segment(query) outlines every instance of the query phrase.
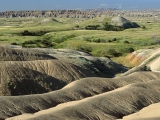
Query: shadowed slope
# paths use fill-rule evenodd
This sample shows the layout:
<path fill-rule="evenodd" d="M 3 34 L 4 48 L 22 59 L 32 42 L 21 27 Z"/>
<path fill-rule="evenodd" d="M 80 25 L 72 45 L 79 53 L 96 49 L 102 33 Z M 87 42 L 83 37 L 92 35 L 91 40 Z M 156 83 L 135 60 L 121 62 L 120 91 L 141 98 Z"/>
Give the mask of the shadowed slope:
<path fill-rule="evenodd" d="M 20 49 L 22 50 L 13 49 L 5 47 L 1 47 L 0 45 L 0 60 L 3 61 L 21 61 L 36 60 L 42 60 L 55 59 L 55 58 L 46 54 L 34 52 L 28 51 L 30 52 Z"/>
<path fill-rule="evenodd" d="M 150 81 L 145 83 L 138 83 L 126 86 L 112 91 L 81 100 L 67 103 L 61 104 L 53 108 L 36 113 L 33 115 L 27 115 L 22 119 L 33 120 L 41 120 L 45 119 L 49 120 L 53 119 L 58 120 L 69 119 L 71 120 L 88 119 L 112 120 L 116 118 L 121 118 L 126 115 L 133 113 L 153 103 L 155 103 L 160 102 L 160 83 L 159 79 L 154 81 Z M 14 119 L 16 120 L 19 118 L 18 117 Z M 29 117 L 29 119 L 26 118 Z"/>
<path fill-rule="evenodd" d="M 80 51 L 68 49 L 51 49 L 45 48 L 41 49 L 35 48 L 36 49 L 31 49 L 33 50 L 41 52 L 43 52 L 52 56 L 57 57 L 55 58 L 62 60 L 60 61 L 65 61 L 76 65 L 88 70 L 97 75 L 101 77 L 110 78 L 114 77 L 117 74 L 126 72 L 129 69 L 121 65 L 114 62 L 110 59 L 106 57 L 95 57 L 87 53 Z M 27 50 L 29 50 L 28 48 Z"/>
<path fill-rule="evenodd" d="M 137 23 L 133 22 L 132 22 L 128 20 L 123 17 L 117 16 L 119 17 L 112 18 L 112 20 L 111 21 L 113 25 L 117 25 L 122 27 L 126 29 L 131 28 L 135 28 L 140 27 Z"/>
<path fill-rule="evenodd" d="M 2 65 L 0 68 L 1 74 L 0 76 L 1 80 L 0 85 L 1 87 L 0 91 L 0 95 L 8 96 L 9 95 L 22 95 L 33 94 L 44 93 L 55 90 L 60 89 L 66 84 L 62 82 L 62 81 L 48 75 L 31 69 L 19 66 L 12 64 L 14 65 L 10 64 L 12 65 L 4 66 Z"/>
<path fill-rule="evenodd" d="M 3 62 L 3 64 L 2 66 L 6 67 L 12 65 L 18 66 L 21 67 L 29 68 L 29 69 L 37 71 L 48 75 L 63 81 L 66 85 L 67 84 L 75 80 L 80 79 L 86 77 L 93 77 L 97 76 L 92 73 L 84 69 L 70 63 L 64 62 L 65 61 L 55 60 L 37 60 L 35 61 L 13 61 Z M 2 73 L 2 70 L 1 71 Z"/>
<path fill-rule="evenodd" d="M 77 66 L 71 63 L 68 63 L 63 60 L 59 60 L 41 51 L 32 50 L 28 49 L 13 49 L 5 47 L 0 47 L 0 59 L 2 60 L 0 63 L 0 76 L 1 80 L 0 85 L 0 95 L 19 95 L 34 94 L 47 92 L 55 90 L 60 89 L 72 81 L 86 77 L 95 77 L 96 75 L 90 72 L 83 68 Z M 51 59 L 53 60 L 48 60 Z"/>
<path fill-rule="evenodd" d="M 122 87 L 129 84 L 140 82 L 145 82 L 157 79 L 160 77 L 160 73 L 144 72 L 141 73 L 135 73 L 131 75 L 125 77 L 121 77 L 112 79 L 98 78 L 87 78 L 83 79 L 73 82 L 62 89 L 60 90 L 44 94 L 38 95 L 21 96 L 13 97 L 0 97 L 0 119 L 2 119 L 22 114 L 27 113 L 34 113 L 38 111 L 46 109 L 57 106 L 59 104 L 63 103 L 82 99 L 88 97 L 103 93 Z M 111 101 L 106 101 L 107 104 L 111 104 L 109 103 L 112 102 L 112 99 L 107 99 Z M 117 99 L 117 98 L 116 94 L 113 98 Z M 135 91 L 136 95 L 138 91 L 138 88 L 136 93 Z M 83 109 L 87 109 L 87 106 L 86 108 Z M 128 90 L 125 91 L 128 92 Z M 124 90 L 123 93 L 125 93 Z M 139 97 L 135 98 L 138 99 L 138 98 Z M 101 102 L 101 100 L 98 101 Z M 93 110 L 92 107 L 91 110 Z M 135 90 L 137 89 L 132 89 Z"/>

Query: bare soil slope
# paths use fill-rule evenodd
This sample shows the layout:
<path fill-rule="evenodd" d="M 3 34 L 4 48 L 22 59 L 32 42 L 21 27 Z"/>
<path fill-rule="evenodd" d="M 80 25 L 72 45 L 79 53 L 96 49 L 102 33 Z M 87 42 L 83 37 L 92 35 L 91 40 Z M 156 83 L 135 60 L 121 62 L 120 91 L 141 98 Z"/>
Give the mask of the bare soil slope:
<path fill-rule="evenodd" d="M 158 62 L 159 60 L 159 49 L 144 51 L 148 53 L 142 63 L 138 66 L 130 70 L 121 76 L 114 78 L 100 78 L 105 74 L 110 73 L 115 70 L 126 70 L 123 66 L 113 63 L 109 58 L 96 58 L 86 53 L 70 50 L 51 50 L 27 49 L 19 50 L 17 49 L 3 48 L 2 52 L 5 59 L 1 61 L 0 74 L 1 79 L 0 84 L 0 91 L 1 95 L 22 95 L 20 96 L 0 96 L 0 119 L 19 120 L 41 120 L 45 119 L 50 120 L 61 120 L 65 119 L 74 120 L 88 119 L 103 120 L 107 120 L 122 119 L 122 118 L 126 119 L 130 117 L 130 115 L 139 111 L 152 104 L 160 103 L 160 73 L 158 67 L 155 71 L 150 71 L 140 72 L 146 69 L 146 65 L 152 67 L 156 66 L 155 63 L 159 66 Z M 156 119 L 160 116 L 156 114 L 153 116 L 143 117 L 144 120 L 150 118 Z M 112 65 L 115 69 L 109 69 Z M 141 119 L 135 115 L 135 119 Z M 27 53 L 32 53 L 31 56 Z M 115 72 L 112 76 L 114 76 Z M 102 73 L 104 74 L 97 74 Z M 32 95 L 25 95 L 30 94 Z"/>
<path fill-rule="evenodd" d="M 29 51 L 24 51 L 22 48 L 21 50 L 13 49 L 5 47 L 0 46 L 0 60 L 3 61 L 21 61 L 36 60 L 41 60 L 56 59 L 52 56 L 50 56 L 46 54 L 40 53 Z"/>
<path fill-rule="evenodd" d="M 1 51 L 0 58 L 1 59 L 0 66 L 0 76 L 1 80 L 0 85 L 0 95 L 20 95 L 35 94 L 49 92 L 51 91 L 60 89 L 71 82 L 75 80 L 87 77 L 93 77 L 97 76 L 97 75 L 89 71 L 74 64 L 66 62 L 63 60 L 59 60 L 52 56 L 48 54 L 41 51 L 36 51 L 25 49 L 12 49 L 8 47 L 0 47 L 0 53 Z"/>
<path fill-rule="evenodd" d="M 123 117 L 123 119 L 121 120 L 159 120 L 160 118 L 160 103 L 155 103 L 157 104 L 153 104 L 149 106 L 144 108 L 138 112 L 130 115 L 128 116 Z"/>
<path fill-rule="evenodd" d="M 44 73 L 39 72 L 31 69 L 19 66 L 13 64 L 12 66 L 12 64 L 7 66 L 2 65 L 0 68 L 1 76 L 0 74 L 1 79 L 0 88 L 0 94 L 1 96 L 18 95 L 36 94 L 40 93 L 44 93 L 55 90 L 60 89 L 66 84 L 55 78 Z"/>
<path fill-rule="evenodd" d="M 155 81 L 152 81 L 144 83 L 140 83 L 129 85 L 113 91 L 95 96 L 78 101 L 71 102 L 59 105 L 54 108 L 43 111 L 41 111 L 33 115 L 28 115 L 23 118 L 23 119 L 30 120 L 39 120 L 48 119 L 61 120 L 68 119 L 72 120 L 87 119 L 113 120 L 116 119 L 121 118 L 126 115 L 133 113 L 151 104 L 152 103 L 156 103 L 160 101 L 160 89 L 159 91 L 160 84 L 159 80 Z M 19 117 L 15 118 L 17 120 L 18 118 Z"/>
<path fill-rule="evenodd" d="M 71 83 L 62 89 L 48 93 L 42 94 L 23 96 L 11 97 L 13 96 L 4 97 L 0 97 L 0 118 L 2 119 L 11 117 L 19 115 L 26 113 L 34 113 L 42 110 L 47 109 L 54 107 L 54 111 L 57 111 L 56 106 L 60 104 L 66 103 L 66 106 L 60 105 L 62 108 L 65 107 L 64 109 L 58 109 L 57 113 L 52 112 L 56 119 L 64 119 L 65 117 L 69 119 L 80 119 L 80 117 L 84 118 L 88 117 L 89 118 L 95 118 L 99 119 L 97 117 L 101 118 L 101 119 L 106 117 L 106 120 L 109 116 L 113 116 L 110 118 L 120 118 L 135 112 L 140 109 L 153 103 L 159 102 L 160 98 L 159 97 L 160 92 L 159 91 L 159 80 L 155 80 L 160 77 L 160 74 L 156 72 L 142 72 L 140 73 L 135 73 L 131 75 L 125 77 L 121 77 L 112 79 L 106 78 L 85 78 Z M 76 104 L 67 103 L 65 102 L 76 101 L 81 100 L 84 102 L 76 102 Z M 49 114 L 51 114 L 47 112 L 48 119 L 52 119 Z M 126 106 L 122 107 L 122 102 L 124 106 L 126 103 Z M 92 112 L 95 108 L 96 112 Z M 137 83 L 135 85 L 132 83 Z M 83 99 L 88 97 L 88 99 Z M 90 111 L 92 113 L 87 113 Z M 36 119 L 40 119 L 39 117 Z"/>
<path fill-rule="evenodd" d="M 121 65 L 116 63 L 109 59 L 110 58 L 104 57 L 95 57 L 87 53 L 81 51 L 66 49 L 47 49 L 49 48 L 40 49 L 36 48 L 31 50 L 42 52 L 50 55 L 57 58 L 57 59 L 68 62 L 72 64 L 74 64 L 87 70 L 101 77 L 108 77 L 112 78 L 113 77 L 117 74 L 126 72 L 129 69 Z"/>
<path fill-rule="evenodd" d="M 156 72 L 159 72 L 160 68 L 160 63 L 159 65 L 160 59 L 160 49 L 158 48 L 154 48 L 156 49 L 144 49 L 136 51 L 127 56 L 125 63 L 126 62 L 130 62 L 130 63 L 135 65 L 135 67 L 134 67 L 123 74 L 121 75 L 123 76 L 128 75 L 134 72 L 140 71 L 144 71 L 148 70 Z"/>
<path fill-rule="evenodd" d="M 0 68 L 1 76 L 1 95 L 16 95 L 27 94 L 40 93 L 48 92 L 52 90 L 56 90 L 61 88 L 73 81 L 81 78 L 90 77 L 95 77 L 96 75 L 84 69 L 72 64 L 57 60 L 37 60 L 35 61 L 13 61 L 9 62 L 9 61 L 3 63 Z M 45 91 L 41 90 L 38 90 L 41 88 L 37 87 L 41 84 L 42 89 L 45 89 Z M 5 92 L 9 90 L 10 92 Z M 37 86 L 34 85 L 37 84 Z"/>

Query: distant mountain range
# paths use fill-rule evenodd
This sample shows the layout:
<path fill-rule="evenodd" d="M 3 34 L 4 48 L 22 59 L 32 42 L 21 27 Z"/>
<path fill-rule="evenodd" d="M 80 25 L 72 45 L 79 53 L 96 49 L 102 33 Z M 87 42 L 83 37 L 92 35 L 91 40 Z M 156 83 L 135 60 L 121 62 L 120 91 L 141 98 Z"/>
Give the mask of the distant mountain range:
<path fill-rule="evenodd" d="M 120 10 L 113 8 L 106 9 L 100 8 L 96 9 L 92 9 L 82 10 L 47 10 L 43 11 L 43 10 L 22 11 L 12 11 L 0 12 L 0 17 L 10 18 L 19 17 L 53 17 L 70 18 L 91 18 L 100 17 L 105 15 L 106 16 L 117 16 L 132 17 L 146 17 L 151 18 L 155 17 L 159 18 L 160 16 L 160 10 L 139 10 L 135 11 L 127 10 Z"/>

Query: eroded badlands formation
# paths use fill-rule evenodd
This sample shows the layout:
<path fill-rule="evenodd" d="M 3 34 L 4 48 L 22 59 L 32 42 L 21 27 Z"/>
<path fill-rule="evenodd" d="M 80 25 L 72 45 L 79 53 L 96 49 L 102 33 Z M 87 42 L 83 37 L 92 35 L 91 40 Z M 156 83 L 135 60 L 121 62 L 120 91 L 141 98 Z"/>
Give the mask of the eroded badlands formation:
<path fill-rule="evenodd" d="M 130 70 L 118 77 L 114 77 L 120 70 L 124 72 L 128 69 L 115 63 L 108 58 L 97 58 L 85 53 L 78 51 L 62 49 L 57 50 L 41 49 L 31 49 L 29 50 L 16 48 L 12 49 L 8 47 L 0 47 L 0 53 L 1 64 L 0 70 L 1 74 L 0 91 L 1 94 L 0 99 L 0 119 L 15 120 L 61 120 L 65 119 L 74 120 L 113 120 L 117 119 L 132 120 L 130 119 L 139 120 L 156 120 L 160 119 L 160 115 L 158 111 L 160 108 L 159 104 L 160 102 L 160 87 L 159 58 L 159 49 L 149 50 L 144 50 L 132 53 L 126 60 L 127 62 L 130 58 L 135 59 L 141 53 L 143 59 L 139 59 L 141 63 L 138 67 L 150 66 L 152 71 L 146 71 L 146 69 L 142 69 L 132 68 L 135 70 Z M 113 72 L 116 71 L 112 76 L 105 76 L 105 73 L 109 75 L 111 71 Z M 102 71 L 102 65 L 103 67 L 108 71 Z M 97 72 L 93 68 L 93 64 L 97 70 Z M 149 54 L 142 54 L 147 51 Z"/>

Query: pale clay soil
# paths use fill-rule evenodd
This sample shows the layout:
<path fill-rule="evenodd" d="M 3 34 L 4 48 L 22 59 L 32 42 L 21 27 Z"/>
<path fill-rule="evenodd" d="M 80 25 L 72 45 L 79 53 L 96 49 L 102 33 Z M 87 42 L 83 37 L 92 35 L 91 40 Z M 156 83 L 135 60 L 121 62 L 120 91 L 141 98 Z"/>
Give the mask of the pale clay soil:
<path fill-rule="evenodd" d="M 84 64 L 80 67 L 74 58 L 77 58 L 81 60 L 89 60 L 95 64 L 93 65 L 100 65 L 102 61 L 111 62 L 108 58 L 95 58 L 86 53 L 72 50 L 66 50 L 62 49 L 58 50 L 51 50 L 45 49 L 41 50 L 41 54 L 37 54 L 38 49 L 34 49 L 33 51 L 21 52 L 21 48 L 17 48 L 12 51 L 11 49 L 1 48 L 1 58 L 5 59 L 1 63 L 1 78 L 0 87 L 1 95 L 9 95 L 13 93 L 16 94 L 16 89 L 22 89 L 21 85 L 28 85 L 32 82 L 35 88 L 37 84 L 41 89 L 47 88 L 41 93 L 16 96 L 1 96 L 0 101 L 0 119 L 15 120 L 68 120 L 114 120 L 118 119 L 125 120 L 156 120 L 160 119 L 160 104 L 160 72 L 159 74 L 160 66 L 160 56 L 150 61 L 152 57 L 160 53 L 160 49 L 151 49 L 138 51 L 127 57 L 127 61 L 131 59 L 135 61 L 142 60 L 140 65 L 128 71 L 121 76 L 110 78 L 101 77 L 85 68 Z M 11 78 L 9 82 L 15 82 L 17 86 L 12 92 L 6 85 L 8 84 L 6 80 L 7 78 Z M 143 65 L 151 66 L 150 67 L 152 71 L 141 71 Z M 51 86 L 47 86 L 47 83 L 43 85 L 44 81 L 50 82 Z M 29 91 L 30 87 L 23 89 L 24 92 Z M 39 76 L 39 82 L 37 82 L 37 76 Z M 13 54 L 14 55 L 9 56 L 5 54 Z M 121 67 L 115 64 L 115 67 Z M 31 80 L 26 78 L 30 76 Z M 18 73 L 15 72 L 15 68 Z M 139 59 L 135 58 L 138 56 Z M 82 57 L 86 59 L 81 59 Z"/>

